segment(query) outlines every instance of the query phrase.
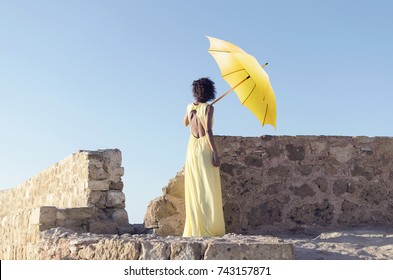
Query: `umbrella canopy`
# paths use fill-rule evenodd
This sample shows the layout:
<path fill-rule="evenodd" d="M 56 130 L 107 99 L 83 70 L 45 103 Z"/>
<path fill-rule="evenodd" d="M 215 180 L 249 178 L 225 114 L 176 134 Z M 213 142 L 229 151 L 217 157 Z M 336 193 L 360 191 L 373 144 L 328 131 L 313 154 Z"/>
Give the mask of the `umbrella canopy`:
<path fill-rule="evenodd" d="M 208 36 L 210 43 L 209 53 L 213 56 L 219 67 L 223 78 L 232 88 L 219 98 L 212 103 L 213 104 L 231 91 L 235 91 L 241 103 L 245 106 L 255 115 L 262 125 L 269 124 L 276 127 L 276 99 L 268 76 L 262 67 L 254 57 L 235 45 L 226 41 Z"/>

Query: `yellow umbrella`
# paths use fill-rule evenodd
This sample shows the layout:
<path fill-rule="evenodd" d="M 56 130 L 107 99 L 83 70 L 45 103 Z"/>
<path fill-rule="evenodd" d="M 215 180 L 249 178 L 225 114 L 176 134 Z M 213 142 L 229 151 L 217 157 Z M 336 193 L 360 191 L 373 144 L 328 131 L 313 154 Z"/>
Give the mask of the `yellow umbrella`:
<path fill-rule="evenodd" d="M 232 88 L 214 101 L 213 100 L 212 105 L 225 96 L 233 90 L 236 92 L 240 102 L 250 110 L 258 119 L 262 125 L 270 124 L 276 127 L 276 99 L 267 74 L 263 68 L 266 64 L 261 66 L 255 58 L 237 46 L 229 42 L 208 36 L 210 43 L 209 53 L 211 54 L 219 66 L 222 76 Z"/>

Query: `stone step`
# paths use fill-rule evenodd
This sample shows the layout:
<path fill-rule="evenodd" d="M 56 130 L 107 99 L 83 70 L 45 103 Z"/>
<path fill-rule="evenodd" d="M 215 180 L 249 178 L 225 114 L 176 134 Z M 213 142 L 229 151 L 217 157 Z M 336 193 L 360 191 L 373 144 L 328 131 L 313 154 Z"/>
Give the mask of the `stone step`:
<path fill-rule="evenodd" d="M 61 228 L 57 228 L 44 231 L 39 242 L 35 247 L 45 248 L 45 250 L 40 250 L 39 258 L 46 260 L 54 259 L 95 260 L 287 260 L 294 259 L 294 254 L 293 245 L 285 242 L 279 238 L 267 236 L 255 236 L 249 235 L 227 234 L 222 237 L 186 238 L 175 236 L 169 236 L 165 237 L 152 234 L 131 235 L 127 234 L 122 235 L 86 234 L 73 233 Z"/>

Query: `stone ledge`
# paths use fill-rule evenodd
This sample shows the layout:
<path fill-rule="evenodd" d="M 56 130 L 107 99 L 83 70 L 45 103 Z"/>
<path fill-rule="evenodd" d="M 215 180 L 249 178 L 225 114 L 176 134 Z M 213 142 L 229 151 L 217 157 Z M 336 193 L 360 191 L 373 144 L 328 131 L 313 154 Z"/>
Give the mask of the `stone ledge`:
<path fill-rule="evenodd" d="M 187 238 L 171 236 L 165 237 L 152 234 L 131 235 L 129 234 L 120 235 L 94 234 L 89 233 L 79 234 L 63 228 L 57 228 L 43 231 L 40 239 L 36 246 L 39 252 L 39 259 L 45 260 L 58 259 L 89 260 L 198 260 L 287 260 L 294 259 L 294 254 L 293 245 L 285 242 L 279 238 L 268 236 L 251 236 L 235 234 L 228 234 L 222 237 L 210 238 Z"/>

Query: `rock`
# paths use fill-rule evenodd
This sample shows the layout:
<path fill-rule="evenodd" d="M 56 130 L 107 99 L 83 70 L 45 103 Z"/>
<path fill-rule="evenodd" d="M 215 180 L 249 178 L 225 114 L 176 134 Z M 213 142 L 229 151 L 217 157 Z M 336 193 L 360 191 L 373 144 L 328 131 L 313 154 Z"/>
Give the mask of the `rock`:
<path fill-rule="evenodd" d="M 203 256 L 202 251 L 202 244 L 197 242 L 173 242 L 170 247 L 171 251 L 170 259 L 173 260 L 198 260 L 202 259 Z"/>
<path fill-rule="evenodd" d="M 170 246 L 165 242 L 159 242 L 153 241 L 149 242 L 145 241 L 141 241 L 141 251 L 139 259 L 142 260 L 168 260 L 170 257 Z"/>
<path fill-rule="evenodd" d="M 123 225 L 121 226 L 127 225 L 129 224 L 127 211 L 124 209 L 118 209 L 114 211 L 111 217 L 112 217 L 112 220 L 116 222 L 119 225 Z"/>
<path fill-rule="evenodd" d="M 300 161 L 304 159 L 305 157 L 305 150 L 303 146 L 296 146 L 292 144 L 287 144 L 286 147 L 288 154 L 288 159 L 294 161 Z"/>
<path fill-rule="evenodd" d="M 107 192 L 106 205 L 107 207 L 120 208 L 125 208 L 125 196 L 123 192 L 115 190 L 110 190 Z"/>
<path fill-rule="evenodd" d="M 337 146 L 330 148 L 330 155 L 339 162 L 344 163 L 348 161 L 352 158 L 352 154 L 355 150 L 353 146 L 349 144 L 343 147 Z"/>

